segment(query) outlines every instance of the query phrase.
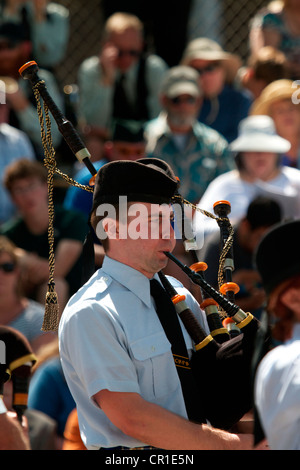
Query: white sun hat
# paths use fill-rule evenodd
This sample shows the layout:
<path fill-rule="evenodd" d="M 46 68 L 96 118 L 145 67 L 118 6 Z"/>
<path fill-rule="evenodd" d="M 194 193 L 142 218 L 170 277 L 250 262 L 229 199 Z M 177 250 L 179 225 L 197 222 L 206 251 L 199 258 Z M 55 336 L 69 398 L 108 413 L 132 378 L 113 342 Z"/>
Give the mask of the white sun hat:
<path fill-rule="evenodd" d="M 229 146 L 230 150 L 234 152 L 267 152 L 280 154 L 288 152 L 292 146 L 289 141 L 279 136 L 276 132 L 274 121 L 271 117 L 264 115 L 255 115 L 253 116 L 249 116 L 240 122 L 238 132 L 238 137 Z"/>

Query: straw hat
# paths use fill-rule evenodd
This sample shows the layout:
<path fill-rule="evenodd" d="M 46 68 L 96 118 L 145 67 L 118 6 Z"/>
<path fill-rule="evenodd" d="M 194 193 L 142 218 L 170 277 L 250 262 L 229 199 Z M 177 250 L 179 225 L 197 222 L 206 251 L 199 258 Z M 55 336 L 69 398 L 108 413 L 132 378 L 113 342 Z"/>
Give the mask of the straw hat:
<path fill-rule="evenodd" d="M 285 153 L 289 150 L 291 146 L 290 142 L 280 136 L 276 133 L 274 121 L 271 117 L 264 115 L 259 116 L 249 116 L 240 122 L 238 132 L 238 138 L 231 143 L 229 147 L 231 151 L 239 153 L 240 152 L 267 152 L 279 154 L 281 153 Z"/>
<path fill-rule="evenodd" d="M 216 42 L 208 38 L 203 37 L 195 39 L 189 42 L 183 54 L 181 64 L 189 65 L 192 60 L 196 59 L 214 61 L 219 61 L 223 62 L 223 65 L 226 70 L 227 76 L 227 81 L 233 81 L 236 75 L 238 70 L 241 66 L 241 60 L 237 55 L 224 51 L 220 45 Z"/>
<path fill-rule="evenodd" d="M 253 103 L 250 109 L 249 115 L 270 115 L 270 108 L 273 103 L 279 101 L 279 100 L 290 99 L 292 98 L 292 94 L 295 92 L 295 88 L 293 88 L 293 81 L 286 79 L 282 79 L 274 81 L 265 87 L 260 95 Z"/>

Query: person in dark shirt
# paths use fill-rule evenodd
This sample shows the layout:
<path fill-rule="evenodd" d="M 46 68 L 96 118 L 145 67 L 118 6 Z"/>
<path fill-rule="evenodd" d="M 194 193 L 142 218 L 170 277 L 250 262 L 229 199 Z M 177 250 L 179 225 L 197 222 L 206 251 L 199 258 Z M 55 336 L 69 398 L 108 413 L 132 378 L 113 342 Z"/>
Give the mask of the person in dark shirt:
<path fill-rule="evenodd" d="M 47 169 L 39 162 L 22 159 L 8 166 L 4 178 L 4 182 L 20 215 L 19 219 L 12 219 L 2 226 L 1 230 L 19 249 L 20 260 L 23 271 L 23 287 L 28 294 L 43 304 L 49 275 L 49 255 L 48 226 L 49 222 L 48 203 Z M 85 219 L 81 214 L 74 211 L 70 211 L 58 206 L 55 209 L 54 224 L 55 286 L 60 299 L 60 306 L 63 307 L 70 296 L 80 287 L 81 277 L 81 256 L 83 243 L 88 227 Z"/>

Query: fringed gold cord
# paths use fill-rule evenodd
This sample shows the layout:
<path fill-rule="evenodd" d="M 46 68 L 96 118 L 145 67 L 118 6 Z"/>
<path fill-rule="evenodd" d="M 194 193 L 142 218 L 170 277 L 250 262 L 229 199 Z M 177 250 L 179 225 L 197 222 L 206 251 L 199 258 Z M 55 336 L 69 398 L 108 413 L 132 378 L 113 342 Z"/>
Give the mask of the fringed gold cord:
<path fill-rule="evenodd" d="M 70 184 L 90 192 L 93 192 L 93 187 L 82 185 L 63 173 L 56 167 L 55 152 L 52 141 L 51 130 L 51 123 L 47 104 L 44 102 L 44 109 L 45 117 L 43 114 L 39 89 L 40 82 L 33 87 L 34 94 L 37 104 L 37 111 L 39 119 L 42 143 L 44 151 L 44 164 L 47 168 L 48 172 L 47 178 L 48 190 L 48 211 L 49 215 L 48 232 L 49 254 L 49 277 L 48 290 L 46 294 L 44 321 L 42 326 L 42 330 L 47 331 L 56 331 L 58 327 L 60 315 L 59 308 L 58 297 L 55 291 L 54 272 L 55 267 L 54 244 L 54 230 L 53 225 L 54 217 L 53 184 L 54 174 L 57 173 L 62 177 Z M 44 118 L 45 118 L 47 131 L 45 131 Z"/>
<path fill-rule="evenodd" d="M 59 310 L 58 297 L 55 291 L 55 286 L 54 282 L 49 282 L 48 287 L 48 291 L 46 294 L 45 312 L 44 317 L 42 328 L 43 331 L 57 331 L 58 329 L 60 315 Z"/>
<path fill-rule="evenodd" d="M 48 228 L 49 256 L 49 276 L 48 291 L 46 295 L 45 314 L 42 329 L 45 331 L 56 331 L 58 327 L 59 317 L 59 311 L 58 298 L 55 291 L 54 274 L 55 265 L 54 246 L 54 229 L 53 225 L 54 217 L 53 186 L 53 179 L 56 168 L 55 151 L 52 144 L 51 127 L 51 123 L 49 115 L 48 106 L 44 103 L 45 118 L 47 130 L 47 134 L 45 131 L 44 124 L 44 119 L 38 87 L 34 87 L 34 92 L 37 103 L 37 110 L 40 122 L 42 142 L 44 151 L 44 164 L 47 168 L 48 172 L 47 178 L 48 190 L 48 213 L 49 217 Z"/>

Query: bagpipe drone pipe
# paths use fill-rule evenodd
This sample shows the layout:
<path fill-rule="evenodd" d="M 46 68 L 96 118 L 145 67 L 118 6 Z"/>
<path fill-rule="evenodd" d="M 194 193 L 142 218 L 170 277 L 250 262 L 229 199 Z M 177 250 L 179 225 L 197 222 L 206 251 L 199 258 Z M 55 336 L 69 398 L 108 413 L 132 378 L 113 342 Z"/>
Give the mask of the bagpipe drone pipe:
<path fill-rule="evenodd" d="M 226 281 L 222 289 L 223 293 L 216 290 L 205 281 L 205 264 L 197 261 L 194 253 L 195 263 L 190 267 L 184 265 L 170 253 L 165 254 L 184 271 L 194 283 L 200 286 L 203 299 L 201 306 L 205 312 L 211 333 L 207 334 L 202 328 L 182 297 L 178 295 L 163 272 L 159 273 L 161 281 L 171 298 L 178 314 L 195 345 L 195 351 L 191 359 L 191 365 L 198 389 L 198 398 L 203 404 L 203 417 L 214 426 L 225 429 L 229 429 L 240 420 L 243 415 L 252 408 L 252 389 L 250 368 L 255 338 L 259 323 L 253 315 L 244 312 L 233 302 L 233 295 L 236 288 L 230 280 L 230 262 L 226 261 L 225 266 Z M 70 183 L 92 192 L 93 181 L 97 173 L 90 160 L 90 155 L 73 125 L 67 120 L 56 106 L 48 92 L 45 84 L 38 76 L 38 66 L 33 60 L 23 65 L 19 71 L 22 77 L 30 81 L 34 90 L 37 102 L 42 132 L 42 139 L 46 156 L 51 146 L 51 140 L 49 136 L 45 138 L 39 104 L 39 96 L 44 100 L 48 135 L 50 131 L 47 116 L 48 108 L 53 116 L 63 137 L 77 158 L 86 165 L 91 174 L 90 186 L 86 187 L 79 185 L 73 180 L 58 170 L 53 160 L 44 163 L 52 174 L 57 173 Z M 207 213 L 219 223 L 222 235 L 223 245 L 222 253 L 226 253 L 232 234 L 228 229 L 231 225 L 227 216 L 228 204 L 224 206 L 223 201 L 217 217 Z M 239 328 L 239 334 L 232 338 L 224 326 L 218 311 L 218 306 L 225 314 L 227 319 Z M 49 306 L 55 305 L 57 301 L 53 296 L 53 267 L 51 264 L 49 283 Z M 52 320 L 47 322 L 44 317 L 43 330 L 57 329 L 57 322 L 53 325 Z M 190 203 L 177 194 L 174 202 L 180 202 L 183 206 Z M 47 313 L 47 295 L 45 317 Z M 50 246 L 54 240 L 49 239 Z"/>

